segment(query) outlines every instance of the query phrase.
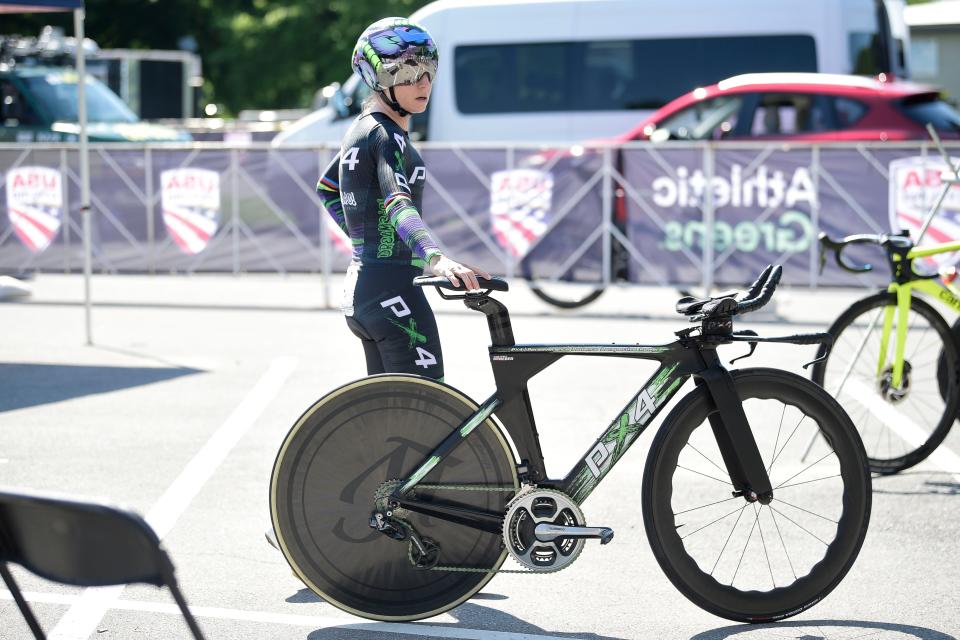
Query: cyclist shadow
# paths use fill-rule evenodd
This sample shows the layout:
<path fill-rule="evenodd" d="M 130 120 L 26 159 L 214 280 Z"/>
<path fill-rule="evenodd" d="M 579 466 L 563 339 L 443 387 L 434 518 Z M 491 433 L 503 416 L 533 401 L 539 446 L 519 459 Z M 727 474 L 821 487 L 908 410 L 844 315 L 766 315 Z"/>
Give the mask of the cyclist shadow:
<path fill-rule="evenodd" d="M 499 634 L 520 635 L 546 635 L 557 638 L 575 638 L 585 640 L 626 640 L 613 636 L 604 636 L 593 633 L 573 632 L 560 632 L 548 630 L 501 611 L 471 602 L 477 600 L 507 600 L 507 596 L 491 593 L 482 593 L 476 595 L 469 601 L 446 613 L 457 619 L 457 623 L 440 623 L 432 622 L 428 619 L 421 622 L 406 623 L 414 630 L 419 625 L 452 629 L 465 628 L 482 632 L 487 629 L 494 630 Z M 381 626 L 388 623 L 365 622 L 357 623 L 344 620 L 344 624 L 311 632 L 307 637 L 308 640 L 315 640 L 335 638 L 351 638 L 350 631 L 355 631 L 357 640 L 369 638 L 371 633 L 382 634 L 392 634 L 390 630 Z M 287 598 L 286 602 L 297 603 L 320 603 L 324 601 L 309 589 L 302 589 L 295 594 Z"/>
<path fill-rule="evenodd" d="M 960 495 L 960 482 L 956 482 L 954 478 L 959 473 L 943 471 L 906 471 L 891 475 L 874 475 L 872 480 L 873 484 L 873 493 L 888 495 L 940 495 L 945 496 Z M 897 486 L 898 482 L 905 482 L 905 478 L 916 478 L 921 476 L 931 476 L 931 478 L 922 481 L 922 485 L 909 488 L 902 488 Z"/>
<path fill-rule="evenodd" d="M 868 636 L 873 637 L 876 632 L 892 632 L 920 640 L 957 640 L 955 636 L 928 628 L 905 624 L 850 620 L 811 620 L 807 621 L 784 621 L 768 624 L 740 624 L 707 631 L 691 636 L 690 640 L 723 640 L 727 638 L 734 638 L 741 634 L 752 640 L 792 638 L 802 638 L 806 640 L 831 640 L 835 638 L 854 638 Z M 770 634 L 764 634 L 762 630 L 770 630 Z"/>

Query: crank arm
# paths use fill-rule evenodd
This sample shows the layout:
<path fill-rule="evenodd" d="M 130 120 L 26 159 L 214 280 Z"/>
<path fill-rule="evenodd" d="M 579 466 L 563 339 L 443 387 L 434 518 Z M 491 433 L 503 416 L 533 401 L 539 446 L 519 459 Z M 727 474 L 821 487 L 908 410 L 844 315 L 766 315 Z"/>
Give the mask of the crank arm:
<path fill-rule="evenodd" d="M 606 544 L 614 537 L 614 531 L 607 527 L 594 527 L 562 526 L 549 523 L 541 523 L 536 525 L 534 532 L 535 537 L 542 542 L 551 542 L 559 538 L 592 539 L 599 539 L 602 544 Z"/>

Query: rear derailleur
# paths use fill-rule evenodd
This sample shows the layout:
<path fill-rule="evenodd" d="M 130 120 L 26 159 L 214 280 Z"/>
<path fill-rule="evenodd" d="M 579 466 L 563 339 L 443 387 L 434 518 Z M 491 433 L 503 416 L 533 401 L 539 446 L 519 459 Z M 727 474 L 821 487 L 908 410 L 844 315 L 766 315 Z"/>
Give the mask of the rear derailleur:
<path fill-rule="evenodd" d="M 428 537 L 419 535 L 412 525 L 401 517 L 405 513 L 396 502 L 389 498 L 400 481 L 388 481 L 379 487 L 375 495 L 375 502 L 377 509 L 371 516 L 369 526 L 377 531 L 390 538 L 401 542 L 409 540 L 408 557 L 416 569 L 430 570 L 438 564 L 440 553 L 440 546 L 436 541 Z"/>

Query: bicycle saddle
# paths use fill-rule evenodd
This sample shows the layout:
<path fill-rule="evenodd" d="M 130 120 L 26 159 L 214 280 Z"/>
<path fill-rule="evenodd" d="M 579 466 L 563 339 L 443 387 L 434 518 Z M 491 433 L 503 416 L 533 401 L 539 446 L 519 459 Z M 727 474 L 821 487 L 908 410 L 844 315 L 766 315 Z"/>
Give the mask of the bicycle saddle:
<path fill-rule="evenodd" d="M 699 313 L 724 312 L 732 311 L 736 306 L 736 300 L 733 299 L 738 295 L 738 291 L 733 290 L 720 293 L 716 296 L 702 299 L 691 296 L 686 296 L 680 299 L 676 304 L 676 311 L 681 314 L 691 316 Z"/>

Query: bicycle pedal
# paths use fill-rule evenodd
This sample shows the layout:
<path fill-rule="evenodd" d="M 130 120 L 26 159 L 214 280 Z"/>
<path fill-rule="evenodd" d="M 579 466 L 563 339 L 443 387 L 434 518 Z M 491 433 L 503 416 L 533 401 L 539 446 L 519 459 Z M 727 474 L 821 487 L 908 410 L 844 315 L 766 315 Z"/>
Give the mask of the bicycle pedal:
<path fill-rule="evenodd" d="M 591 527 L 563 526 L 546 523 L 541 523 L 536 525 L 534 532 L 535 537 L 542 542 L 550 542 L 559 538 L 592 539 L 599 539 L 603 546 L 612 540 L 614 536 L 614 532 L 611 528 L 605 527 Z"/>

